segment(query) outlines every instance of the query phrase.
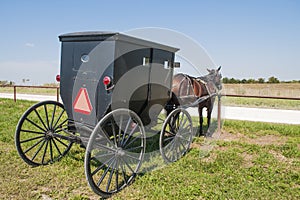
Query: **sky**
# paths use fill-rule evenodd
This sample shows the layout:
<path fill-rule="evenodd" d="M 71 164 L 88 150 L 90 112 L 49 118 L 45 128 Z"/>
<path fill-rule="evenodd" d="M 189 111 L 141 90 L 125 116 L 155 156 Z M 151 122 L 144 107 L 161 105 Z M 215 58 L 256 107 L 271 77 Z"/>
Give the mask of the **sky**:
<path fill-rule="evenodd" d="M 191 38 L 201 45 L 218 66 L 221 65 L 223 77 L 246 78 L 267 78 L 273 75 L 281 80 L 300 80 L 300 1 L 294 0 L 248 0 L 242 1 L 236 0 L 213 0 L 209 1 L 203 0 L 178 1 L 172 0 L 130 0 L 126 1 L 118 0 L 111 1 L 91 0 L 82 1 L 72 0 L 31 1 L 1 0 L 0 5 L 0 45 L 0 80 L 12 81 L 23 84 L 21 79 L 29 79 L 28 84 L 39 84 L 55 82 L 55 76 L 59 73 L 60 59 L 60 43 L 57 36 L 64 33 L 83 31 L 110 31 L 125 32 L 133 29 L 147 27 L 158 27 L 177 31 Z"/>

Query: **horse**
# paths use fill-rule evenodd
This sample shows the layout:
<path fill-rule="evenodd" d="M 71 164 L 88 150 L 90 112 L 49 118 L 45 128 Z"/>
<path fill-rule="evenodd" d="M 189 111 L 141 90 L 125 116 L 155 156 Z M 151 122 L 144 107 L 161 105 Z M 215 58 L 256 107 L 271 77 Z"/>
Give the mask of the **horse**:
<path fill-rule="evenodd" d="M 198 106 L 199 120 L 200 127 L 198 135 L 200 136 L 203 135 L 203 116 L 202 112 L 204 107 L 208 108 L 207 109 L 207 130 L 209 135 L 209 128 L 211 120 L 211 115 L 216 95 L 216 93 L 222 89 L 222 81 L 221 83 L 222 76 L 220 72 L 221 66 L 217 69 L 207 69 L 208 73 L 207 75 L 200 77 L 193 77 L 186 74 L 181 73 L 174 75 L 172 85 L 172 95 L 171 99 L 168 104 L 170 108 L 167 110 L 167 114 L 171 112 L 173 108 L 174 109 L 180 106 L 193 107 Z"/>

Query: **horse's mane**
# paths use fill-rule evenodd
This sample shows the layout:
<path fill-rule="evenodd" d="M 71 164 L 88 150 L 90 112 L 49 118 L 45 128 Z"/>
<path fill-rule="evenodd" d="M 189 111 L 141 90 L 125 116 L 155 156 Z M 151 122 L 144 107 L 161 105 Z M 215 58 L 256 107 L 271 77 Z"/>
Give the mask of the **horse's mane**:
<path fill-rule="evenodd" d="M 197 77 L 197 79 L 199 79 L 205 82 L 213 81 L 212 80 L 216 72 L 214 71 L 211 72 L 203 76 Z"/>

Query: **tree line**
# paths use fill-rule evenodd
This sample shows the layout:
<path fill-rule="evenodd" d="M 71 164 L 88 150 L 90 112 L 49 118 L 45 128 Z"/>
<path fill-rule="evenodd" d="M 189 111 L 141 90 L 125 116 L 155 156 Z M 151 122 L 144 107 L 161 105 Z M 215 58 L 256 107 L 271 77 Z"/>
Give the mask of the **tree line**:
<path fill-rule="evenodd" d="M 254 78 L 246 79 L 240 79 L 224 77 L 222 80 L 224 84 L 228 83 L 229 84 L 239 84 L 248 83 L 252 84 L 259 83 L 300 83 L 300 80 L 285 81 L 281 81 L 277 78 L 273 76 L 272 76 L 267 79 L 263 78 L 253 79 Z"/>
<path fill-rule="evenodd" d="M 1 81 L 0 79 L 0 85 L 3 85 L 1 86 L 6 85 L 15 85 L 15 83 L 11 81 Z"/>

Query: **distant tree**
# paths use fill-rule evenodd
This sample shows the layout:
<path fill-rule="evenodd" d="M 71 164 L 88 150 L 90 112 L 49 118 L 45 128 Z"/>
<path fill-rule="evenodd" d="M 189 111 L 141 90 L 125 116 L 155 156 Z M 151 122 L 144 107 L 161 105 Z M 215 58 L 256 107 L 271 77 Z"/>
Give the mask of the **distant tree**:
<path fill-rule="evenodd" d="M 268 78 L 268 83 L 280 83 L 280 81 L 275 77 L 273 76 Z"/>
<path fill-rule="evenodd" d="M 267 81 L 266 82 L 265 78 L 261 78 L 255 79 L 251 78 L 247 79 L 241 79 L 243 80 L 233 78 L 225 77 L 222 80 L 224 84 L 239 84 L 248 83 L 252 84 L 257 83 L 300 83 L 300 80 L 281 81 L 277 78 L 273 76 L 267 79 Z"/>
<path fill-rule="evenodd" d="M 300 80 L 291 80 L 293 81 L 288 81 L 291 83 L 300 83 Z"/>
<path fill-rule="evenodd" d="M 229 83 L 229 78 L 225 77 L 222 79 L 223 84 L 224 83 L 225 84 Z"/>
<path fill-rule="evenodd" d="M 229 80 L 229 83 L 237 83 L 236 79 L 232 78 Z"/>
<path fill-rule="evenodd" d="M 247 83 L 251 83 L 252 84 L 258 82 L 254 79 L 251 78 L 247 80 Z"/>
<path fill-rule="evenodd" d="M 0 81 L 0 85 L 8 85 L 8 81 Z"/>
<path fill-rule="evenodd" d="M 265 79 L 263 78 L 258 78 L 258 83 L 265 83 Z"/>

